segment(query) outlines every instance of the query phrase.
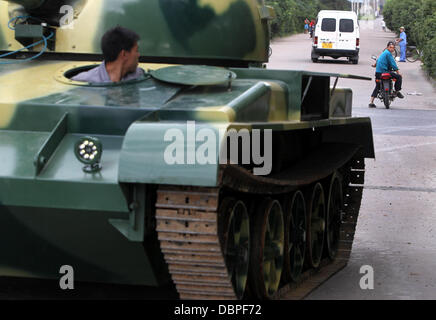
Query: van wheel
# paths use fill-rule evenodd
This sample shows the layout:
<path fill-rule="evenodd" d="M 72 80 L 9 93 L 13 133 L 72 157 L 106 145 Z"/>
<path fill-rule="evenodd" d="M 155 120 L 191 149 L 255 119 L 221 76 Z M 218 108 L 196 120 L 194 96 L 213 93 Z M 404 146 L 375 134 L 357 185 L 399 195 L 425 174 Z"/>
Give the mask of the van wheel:
<path fill-rule="evenodd" d="M 351 58 L 350 57 L 350 61 L 354 64 L 358 64 L 358 58 L 359 60 L 358 55 L 357 57 Z"/>
<path fill-rule="evenodd" d="M 318 58 L 312 58 L 312 62 L 315 63 L 319 62 L 318 61 Z"/>

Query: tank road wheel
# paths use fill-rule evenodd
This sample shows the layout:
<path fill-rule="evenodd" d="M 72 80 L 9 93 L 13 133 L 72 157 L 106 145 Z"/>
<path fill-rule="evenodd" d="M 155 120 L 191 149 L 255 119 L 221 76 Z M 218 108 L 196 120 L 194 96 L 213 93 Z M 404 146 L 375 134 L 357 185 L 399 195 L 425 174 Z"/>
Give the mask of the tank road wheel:
<path fill-rule="evenodd" d="M 310 198 L 308 196 L 307 213 L 307 261 L 309 266 L 315 268 L 319 266 L 321 260 L 323 249 L 325 225 L 325 204 L 323 188 L 319 182 L 313 187 Z"/>
<path fill-rule="evenodd" d="M 304 263 L 305 250 L 306 244 L 306 210 L 304 197 L 301 191 L 298 191 L 294 193 L 292 198 L 290 198 L 286 207 L 285 241 L 285 269 L 286 278 L 296 282 L 298 281 L 302 271 Z"/>
<path fill-rule="evenodd" d="M 221 205 L 219 215 L 223 217 L 222 224 L 222 249 L 229 275 L 230 276 L 235 293 L 238 299 L 242 299 L 245 291 L 248 276 L 250 232 L 249 231 L 249 219 L 247 209 L 245 205 L 242 201 L 237 201 L 232 198 L 226 198 Z"/>
<path fill-rule="evenodd" d="M 252 277 L 254 290 L 259 298 L 270 298 L 277 290 L 279 286 L 283 265 L 284 237 L 284 225 L 283 212 L 279 202 L 276 200 L 268 199 L 263 201 L 257 210 L 255 220 L 253 226 L 253 243 L 251 251 L 251 263 Z"/>
<path fill-rule="evenodd" d="M 334 259 L 337 253 L 339 242 L 341 222 L 341 216 L 343 204 L 342 182 L 337 172 L 332 177 L 329 188 L 329 192 L 327 209 L 326 220 L 326 246 L 329 258 Z"/>

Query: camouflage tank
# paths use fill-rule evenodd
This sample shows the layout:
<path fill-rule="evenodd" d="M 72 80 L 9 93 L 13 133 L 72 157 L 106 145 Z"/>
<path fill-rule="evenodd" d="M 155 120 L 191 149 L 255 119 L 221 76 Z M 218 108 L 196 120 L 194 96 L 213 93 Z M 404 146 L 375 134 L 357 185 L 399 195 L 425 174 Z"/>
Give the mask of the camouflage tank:
<path fill-rule="evenodd" d="M 371 119 L 351 117 L 352 91 L 335 87 L 339 77 L 364 79 L 356 76 L 299 71 L 265 69 L 269 51 L 268 21 L 275 13 L 260 0 L 92 0 L 6 0 L 0 5 L 0 276 L 59 279 L 60 266 L 69 265 L 74 268 L 75 280 L 83 281 L 158 286 L 173 282 L 180 297 L 186 299 L 250 298 L 275 299 L 283 296 L 301 298 L 346 264 L 350 253 L 362 195 L 364 176 L 364 158 L 374 158 Z M 72 76 L 101 62 L 100 40 L 105 31 L 119 24 L 140 34 L 140 65 L 146 72 L 144 79 L 103 85 L 72 81 Z"/>

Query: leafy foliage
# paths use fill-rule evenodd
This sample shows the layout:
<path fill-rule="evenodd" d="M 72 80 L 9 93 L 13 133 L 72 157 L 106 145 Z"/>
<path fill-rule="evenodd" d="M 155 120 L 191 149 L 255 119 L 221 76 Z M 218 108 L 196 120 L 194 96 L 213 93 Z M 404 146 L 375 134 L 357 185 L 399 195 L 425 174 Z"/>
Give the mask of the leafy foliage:
<path fill-rule="evenodd" d="M 436 28 L 436 0 L 388 0 L 384 7 L 383 12 L 384 19 L 388 28 L 398 33 L 400 25 L 405 27 L 409 45 L 416 45 L 423 53 L 423 57 L 424 69 L 434 78 L 436 78 L 436 36 L 435 32 Z"/>
<path fill-rule="evenodd" d="M 272 21 L 271 28 L 271 36 L 273 37 L 296 33 L 304 31 L 304 21 L 307 17 L 310 20 L 315 19 L 319 11 L 325 9 L 349 10 L 351 5 L 347 0 L 280 0 L 270 1 L 266 0 L 266 4 L 273 7 L 276 12 L 276 18 Z"/>
<path fill-rule="evenodd" d="M 351 6 L 350 2 L 346 0 L 320 0 L 321 6 L 322 4 L 322 9 L 337 10 L 350 10 L 350 6 Z"/>

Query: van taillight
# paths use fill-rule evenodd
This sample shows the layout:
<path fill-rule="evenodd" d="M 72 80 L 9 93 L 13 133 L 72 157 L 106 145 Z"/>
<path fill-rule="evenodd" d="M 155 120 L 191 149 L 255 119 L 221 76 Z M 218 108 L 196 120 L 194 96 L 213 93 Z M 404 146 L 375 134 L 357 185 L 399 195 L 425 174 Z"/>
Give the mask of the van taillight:
<path fill-rule="evenodd" d="M 360 44 L 359 38 L 356 38 L 356 46 L 359 46 Z"/>
<path fill-rule="evenodd" d="M 316 35 L 314 38 L 314 44 L 317 45 L 318 43 L 318 38 Z"/>

